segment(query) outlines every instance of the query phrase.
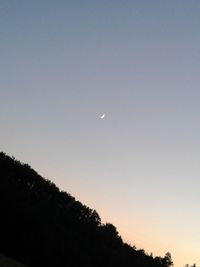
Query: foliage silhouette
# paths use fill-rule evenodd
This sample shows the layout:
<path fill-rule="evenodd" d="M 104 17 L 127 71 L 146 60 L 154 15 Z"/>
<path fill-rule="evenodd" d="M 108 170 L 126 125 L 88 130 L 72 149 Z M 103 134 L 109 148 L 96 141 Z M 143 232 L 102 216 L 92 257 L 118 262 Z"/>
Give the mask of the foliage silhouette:
<path fill-rule="evenodd" d="M 5 256 L 0 254 L 0 266 L 3 267 L 29 267 L 16 261 L 10 258 L 6 257 Z"/>
<path fill-rule="evenodd" d="M 96 211 L 84 205 L 69 194 L 59 190 L 54 183 L 42 177 L 29 166 L 14 159 L 1 152 L 0 155 L 0 210 L 1 214 L 0 227 L 0 253 L 7 255 L 26 264 L 30 267 L 42 267 L 46 266 L 51 267 L 76 266 L 99 267 L 120 266 L 127 267 L 131 266 L 138 267 L 168 267 L 173 264 L 171 258 L 171 254 L 167 253 L 164 258 L 150 256 L 146 254 L 144 250 L 138 250 L 134 247 L 124 243 L 117 231 L 116 227 L 109 223 L 102 224 L 100 217 Z"/>

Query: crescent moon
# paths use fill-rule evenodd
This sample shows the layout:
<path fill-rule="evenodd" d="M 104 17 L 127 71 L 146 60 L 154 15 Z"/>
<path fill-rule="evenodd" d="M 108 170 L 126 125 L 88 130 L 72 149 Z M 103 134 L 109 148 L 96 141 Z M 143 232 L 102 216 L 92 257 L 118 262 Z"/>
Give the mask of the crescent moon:
<path fill-rule="evenodd" d="M 106 118 L 105 117 L 105 114 L 103 114 L 99 117 L 102 119 Z"/>

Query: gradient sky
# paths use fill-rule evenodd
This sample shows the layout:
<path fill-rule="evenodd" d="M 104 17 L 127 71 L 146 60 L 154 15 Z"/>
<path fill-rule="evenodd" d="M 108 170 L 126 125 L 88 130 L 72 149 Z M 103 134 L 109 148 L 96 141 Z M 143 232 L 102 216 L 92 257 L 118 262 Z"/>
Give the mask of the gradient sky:
<path fill-rule="evenodd" d="M 200 1 L 173 0 L 169 1 L 153 0 L 79 0 L 75 1 L 69 0 L 0 0 L 0 144 L 1 150 L 30 165 L 43 176 L 55 182 L 59 187 L 68 192 L 87 205 L 97 210 L 104 222 L 110 222 L 115 225 L 125 241 L 154 255 L 164 256 L 167 251 L 171 252 L 176 267 L 183 267 L 186 263 L 200 265 L 200 214 L 199 210 L 200 196 L 200 88 Z M 106 114 L 105 120 L 99 118 L 102 113 Z"/>

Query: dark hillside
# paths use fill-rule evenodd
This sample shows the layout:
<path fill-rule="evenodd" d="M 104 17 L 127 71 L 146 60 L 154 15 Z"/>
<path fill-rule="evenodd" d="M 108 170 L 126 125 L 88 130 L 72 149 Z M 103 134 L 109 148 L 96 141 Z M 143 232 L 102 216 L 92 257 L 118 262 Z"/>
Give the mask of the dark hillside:
<path fill-rule="evenodd" d="M 28 267 L 26 266 L 25 265 L 18 262 L 9 258 L 4 256 L 5 255 L 0 255 L 0 266 L 3 267 Z"/>
<path fill-rule="evenodd" d="M 166 267 L 172 265 L 171 256 L 168 252 L 164 258 L 158 257 L 154 258 L 145 254 L 144 250 L 137 250 L 123 242 L 116 229 L 112 224 L 102 224 L 98 213 L 94 210 L 86 206 L 67 193 L 61 191 L 50 181 L 43 178 L 34 171 L 31 167 L 16 160 L 0 152 L 0 210 L 1 214 L 0 227 L 0 253 L 7 255 L 22 262 L 30 267 L 47 267 L 81 266 L 94 267 L 121 266 L 126 267 L 130 266 L 141 267 L 145 266 Z"/>

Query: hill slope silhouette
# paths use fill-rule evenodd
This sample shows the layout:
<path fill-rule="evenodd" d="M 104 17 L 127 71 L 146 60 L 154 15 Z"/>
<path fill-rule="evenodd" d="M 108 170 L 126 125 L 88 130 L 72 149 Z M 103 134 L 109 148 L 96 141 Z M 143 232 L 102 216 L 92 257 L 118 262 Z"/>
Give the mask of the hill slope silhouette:
<path fill-rule="evenodd" d="M 16 261 L 4 256 L 0 254 L 0 266 L 3 267 L 29 267 Z"/>
<path fill-rule="evenodd" d="M 14 159 L 1 152 L 0 159 L 0 253 L 6 255 L 32 267 L 68 267 L 77 266 L 97 267 L 120 266 L 127 267 L 131 266 L 140 267 L 167 267 L 172 265 L 171 255 L 168 253 L 163 257 L 154 257 L 146 254 L 143 250 L 139 250 L 125 243 L 119 235 L 115 226 L 109 223 L 102 224 L 100 217 L 96 211 L 84 205 L 69 194 L 59 190 L 54 183 L 42 177 L 28 165 Z"/>

